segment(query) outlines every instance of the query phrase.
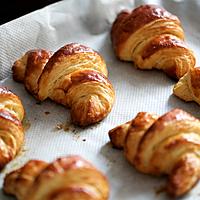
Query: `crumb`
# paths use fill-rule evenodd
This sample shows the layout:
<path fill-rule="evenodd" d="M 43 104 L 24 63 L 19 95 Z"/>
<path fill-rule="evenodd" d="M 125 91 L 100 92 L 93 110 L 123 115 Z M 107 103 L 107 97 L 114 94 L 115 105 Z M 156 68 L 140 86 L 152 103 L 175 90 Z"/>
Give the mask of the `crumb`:
<path fill-rule="evenodd" d="M 74 128 L 73 127 L 72 131 L 75 135 L 78 134 L 78 130 Z"/>
<path fill-rule="evenodd" d="M 158 195 L 166 191 L 166 186 L 160 186 L 159 188 L 155 188 L 155 192 L 157 196 Z"/>
<path fill-rule="evenodd" d="M 71 127 L 70 128 L 70 124 L 66 122 L 64 125 L 63 129 L 65 130 L 63 131 L 69 131 Z"/>
<path fill-rule="evenodd" d="M 24 130 L 25 131 L 26 131 L 30 128 L 31 124 L 29 120 L 27 119 L 23 119 L 22 123 Z"/>
<path fill-rule="evenodd" d="M 65 122 L 67 123 L 58 123 L 55 128 L 55 130 L 61 130 L 62 129 L 66 132 L 70 131 L 76 135 L 77 133 L 78 135 L 78 130 L 77 129 L 74 125 L 69 123 L 70 122 Z"/>
<path fill-rule="evenodd" d="M 43 112 L 47 115 L 51 113 L 48 111 Z"/>
<path fill-rule="evenodd" d="M 75 135 L 73 136 L 77 141 L 80 137 L 80 135 Z"/>
<path fill-rule="evenodd" d="M 20 153 L 22 154 L 28 151 L 26 150 L 28 149 L 21 149 L 21 152 Z"/>
<path fill-rule="evenodd" d="M 85 139 L 81 140 L 84 142 L 87 140 Z"/>
<path fill-rule="evenodd" d="M 64 131 L 66 132 L 70 130 L 70 128 L 65 126 L 64 127 Z"/>
<path fill-rule="evenodd" d="M 58 125 L 57 123 L 55 129 L 58 130 L 64 129 L 63 128 L 63 124 L 59 123 Z"/>
<path fill-rule="evenodd" d="M 16 156 L 16 158 L 21 156 L 25 154 L 28 150 L 29 149 L 26 149 L 24 145 L 22 147 Z"/>
<path fill-rule="evenodd" d="M 71 125 L 67 123 L 63 124 L 65 123 L 58 123 L 56 126 L 56 130 L 61 130 L 62 129 L 66 132 L 71 130 L 72 131 L 74 130 L 72 128 L 74 127 L 71 127 Z"/>

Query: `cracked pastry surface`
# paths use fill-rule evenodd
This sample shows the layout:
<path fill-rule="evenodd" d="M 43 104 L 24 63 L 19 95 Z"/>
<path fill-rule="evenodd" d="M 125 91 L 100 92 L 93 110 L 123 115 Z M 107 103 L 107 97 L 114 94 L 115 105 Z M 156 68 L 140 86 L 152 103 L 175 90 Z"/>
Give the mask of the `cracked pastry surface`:
<path fill-rule="evenodd" d="M 178 109 L 174 109 L 169 112 L 161 116 L 145 112 L 139 112 L 133 120 L 125 124 L 119 126 L 109 131 L 110 140 L 114 147 L 124 149 L 125 158 L 139 171 L 146 174 L 157 175 L 168 175 L 168 182 L 166 188 L 168 193 L 172 196 L 181 196 L 189 192 L 196 184 L 199 180 L 200 176 L 200 159 L 199 155 L 200 145 L 200 121 L 183 110 Z"/>
<path fill-rule="evenodd" d="M 13 71 L 13 79 L 20 82 L 24 82 L 26 89 L 39 100 L 42 101 L 48 98 L 71 109 L 71 114 L 72 122 L 81 126 L 86 126 L 97 122 L 106 117 L 111 110 L 115 99 L 115 93 L 112 85 L 107 78 L 107 74 L 108 74 L 105 62 L 101 56 L 95 51 L 90 48 L 80 44 L 72 43 L 64 46 L 53 54 L 50 52 L 42 49 L 28 51 L 24 56 L 15 62 L 12 69 Z"/>
<path fill-rule="evenodd" d="M 170 13 L 163 8 L 156 5 L 150 5 L 142 5 L 138 7 L 131 11 L 124 11 L 120 12 L 113 23 L 111 31 L 111 38 L 114 50 L 116 55 L 120 60 L 129 61 L 133 61 L 135 66 L 140 69 L 150 70 L 154 68 L 157 69 L 162 70 L 168 75 L 173 78 L 178 79 L 182 77 L 189 69 L 195 66 L 195 58 L 193 52 L 187 46 L 184 41 L 184 32 L 181 25 L 180 21 L 177 16 Z"/>
<path fill-rule="evenodd" d="M 16 196 L 18 200 L 82 200 L 108 200 L 109 194 L 109 185 L 107 180 L 105 176 L 97 169 L 90 163 L 79 156 L 72 155 L 72 156 L 63 157 L 59 158 L 54 161 L 50 163 L 38 160 L 31 160 L 27 162 L 24 166 L 6 175 L 4 182 L 3 189 L 5 193 Z"/>
<path fill-rule="evenodd" d="M 24 141 L 24 132 L 23 127 L 21 121 L 23 120 L 24 116 L 24 109 L 21 101 L 18 96 L 6 88 L 4 87 L 0 87 L 0 169 L 1 169 L 9 162 L 15 158 L 17 154 L 20 150 Z"/>

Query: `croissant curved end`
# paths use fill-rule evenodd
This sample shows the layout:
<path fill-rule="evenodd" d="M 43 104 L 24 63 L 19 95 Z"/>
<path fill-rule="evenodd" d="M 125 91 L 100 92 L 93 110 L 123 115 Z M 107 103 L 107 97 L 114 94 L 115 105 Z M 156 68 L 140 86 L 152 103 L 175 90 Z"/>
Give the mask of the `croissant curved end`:
<path fill-rule="evenodd" d="M 186 156 L 182 157 L 182 159 L 177 163 L 173 169 L 168 181 L 168 183 L 167 190 L 170 195 L 174 197 L 178 196 L 182 196 L 185 194 L 195 186 L 199 180 L 200 176 L 200 160 L 197 155 L 190 153 L 192 154 L 186 154 Z"/>
<path fill-rule="evenodd" d="M 71 84 L 69 87 L 68 92 L 66 98 L 68 100 L 67 103 L 71 109 L 71 117 L 73 122 L 81 126 L 85 126 L 99 121 L 107 116 L 111 110 L 114 103 L 115 97 L 115 93 L 113 87 L 106 77 L 98 72 L 93 70 L 83 70 L 75 73 L 71 76 Z"/>

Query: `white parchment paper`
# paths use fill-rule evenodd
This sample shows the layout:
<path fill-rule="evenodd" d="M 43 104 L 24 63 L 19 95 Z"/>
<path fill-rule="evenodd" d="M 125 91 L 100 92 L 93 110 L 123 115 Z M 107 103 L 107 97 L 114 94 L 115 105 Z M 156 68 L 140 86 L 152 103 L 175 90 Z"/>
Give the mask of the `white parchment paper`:
<path fill-rule="evenodd" d="M 159 194 L 155 193 L 165 184 L 166 178 L 158 178 L 138 173 L 125 159 L 122 152 L 114 149 L 108 144 L 109 139 L 107 134 L 109 130 L 117 125 L 132 119 L 139 111 L 147 111 L 162 114 L 174 108 L 181 108 L 191 113 L 197 117 L 200 117 L 200 107 L 194 103 L 186 103 L 172 95 L 172 89 L 175 82 L 168 78 L 164 73 L 157 71 L 141 71 L 134 68 L 132 64 L 118 61 L 113 52 L 110 39 L 110 27 L 118 12 L 123 9 L 128 8 L 132 9 L 137 6 L 143 3 L 159 4 L 178 16 L 181 20 L 186 34 L 186 41 L 196 54 L 197 60 L 197 66 L 200 62 L 200 1 L 196 0 L 174 1 L 176 0 L 154 0 L 149 1 L 135 0 L 66 0 L 49 6 L 20 18 L 12 21 L 0 26 L 0 78 L 3 79 L 0 85 L 6 86 L 19 95 L 23 102 L 26 112 L 26 120 L 31 126 L 26 132 L 26 139 L 23 151 L 17 158 L 10 162 L 0 175 L 0 186 L 2 186 L 3 179 L 6 173 L 19 167 L 29 159 L 42 159 L 47 161 L 51 161 L 60 156 L 71 154 L 77 154 L 92 162 L 95 166 L 105 173 L 109 180 L 111 189 L 110 200 L 130 200 L 134 199 L 141 200 L 169 199 L 164 193 Z M 109 73 L 109 77 L 114 86 L 116 93 L 116 100 L 112 111 L 106 119 L 99 123 L 84 129 L 74 127 L 73 125 L 65 126 L 70 121 L 69 110 L 48 100 L 39 105 L 32 96 L 26 92 L 23 85 L 12 81 L 11 74 L 11 67 L 13 62 L 28 50 L 35 48 L 43 48 L 55 51 L 62 46 L 71 42 L 78 42 L 87 45 L 100 52 L 106 61 Z M 199 199 L 199 194 L 200 184 L 193 189 L 191 193 L 182 199 L 195 200 Z M 0 200 L 10 200 L 15 198 L 8 197 L 0 191 Z M 63 124 L 66 130 L 60 129 Z"/>

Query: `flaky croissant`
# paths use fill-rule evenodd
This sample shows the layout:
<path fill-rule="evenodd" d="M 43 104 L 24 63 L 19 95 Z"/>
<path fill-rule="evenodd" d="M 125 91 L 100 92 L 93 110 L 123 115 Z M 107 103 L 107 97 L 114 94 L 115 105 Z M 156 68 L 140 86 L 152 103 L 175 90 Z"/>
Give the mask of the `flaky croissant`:
<path fill-rule="evenodd" d="M 195 66 L 195 58 L 192 51 L 188 48 L 184 42 L 184 33 L 180 22 L 178 18 L 159 6 L 153 5 L 143 5 L 138 7 L 131 12 L 127 11 L 122 11 L 117 17 L 112 26 L 111 32 L 111 36 L 113 47 L 118 58 L 125 61 L 133 61 L 136 66 L 140 69 L 146 69 L 148 70 L 154 68 L 161 70 L 167 73 L 170 77 L 179 79 L 181 77 L 191 68 Z"/>
<path fill-rule="evenodd" d="M 200 106 L 200 67 L 197 67 L 190 69 L 178 82 L 174 87 L 173 90 L 173 94 L 182 99 L 186 101 L 194 101 L 198 103 Z"/>
<path fill-rule="evenodd" d="M 3 189 L 6 194 L 10 194 L 16 196 L 18 200 L 84 200 L 107 200 L 109 196 L 109 185 L 107 180 L 105 176 L 91 164 L 79 156 L 69 156 L 60 158 L 51 163 L 47 163 L 43 161 L 35 160 L 31 160 L 28 162 L 21 168 L 6 175 L 4 182 Z"/>
<path fill-rule="evenodd" d="M 21 58 L 15 62 L 12 69 L 13 71 L 13 79 L 20 82 L 24 82 L 26 89 L 39 100 L 42 101 L 48 98 L 67 107 L 71 108 L 71 114 L 72 122 L 81 126 L 84 126 L 95 123 L 106 117 L 111 110 L 114 102 L 115 95 L 113 87 L 107 78 L 107 70 L 105 62 L 101 56 L 90 48 L 76 43 L 72 43 L 64 46 L 52 55 L 52 53 L 45 50 L 35 50 L 29 51 Z"/>
<path fill-rule="evenodd" d="M 15 158 L 15 157 L 21 148 L 24 141 L 24 133 L 21 121 L 23 120 L 24 114 L 24 109 L 22 104 L 21 101 L 18 96 L 17 96 L 6 88 L 4 87 L 0 87 L 0 169 L 1 169 L 10 161 Z"/>
<path fill-rule="evenodd" d="M 114 147 L 124 149 L 125 155 L 129 162 L 139 171 L 147 174 L 158 175 L 169 175 L 168 182 L 166 189 L 168 193 L 173 196 L 179 196 L 183 195 L 192 189 L 198 181 L 200 177 L 200 159 L 199 155 L 200 147 L 200 121 L 184 111 L 179 109 L 174 109 L 160 117 L 156 115 L 145 112 L 141 112 L 131 121 L 115 128 L 109 131 L 110 140 Z"/>

